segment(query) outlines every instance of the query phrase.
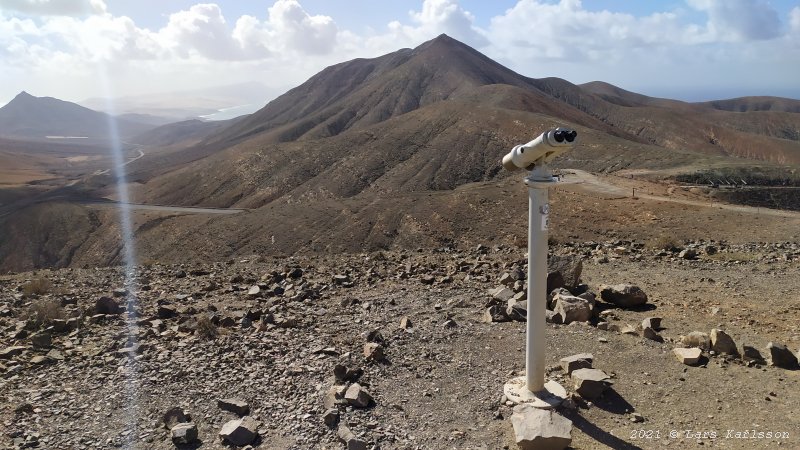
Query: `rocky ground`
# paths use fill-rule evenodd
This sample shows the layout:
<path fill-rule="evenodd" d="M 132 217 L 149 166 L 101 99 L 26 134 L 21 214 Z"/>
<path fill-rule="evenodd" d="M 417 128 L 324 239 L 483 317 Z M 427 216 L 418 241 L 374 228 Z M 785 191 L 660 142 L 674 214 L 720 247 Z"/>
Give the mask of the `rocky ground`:
<path fill-rule="evenodd" d="M 3 448 L 91 449 L 98 448 L 227 448 L 235 443 L 260 448 L 517 448 L 502 385 L 524 372 L 524 295 L 525 253 L 516 247 L 477 248 L 276 260 L 251 258 L 210 265 L 137 267 L 135 283 L 126 285 L 122 268 L 46 271 L 0 276 L 0 419 Z M 800 448 L 799 390 L 800 372 L 775 344 L 785 344 L 795 355 L 800 345 L 800 247 L 797 243 L 729 244 L 722 242 L 663 243 L 657 247 L 628 241 L 559 243 L 552 259 L 563 273 L 549 281 L 568 287 L 553 298 L 551 322 L 547 327 L 547 375 L 571 392 L 558 413 L 572 420 L 573 448 Z M 581 394 L 558 360 L 579 353 L 592 353 L 592 366 L 607 375 L 598 392 Z M 637 306 L 600 287 L 623 283 L 637 285 L 648 299 Z M 724 330 L 748 358 L 724 353 L 718 333 L 713 348 L 709 339 L 713 329 Z M 672 349 L 697 346 L 702 356 L 693 366 L 680 362 Z M 576 280 L 578 259 L 582 260 L 581 284 Z"/>

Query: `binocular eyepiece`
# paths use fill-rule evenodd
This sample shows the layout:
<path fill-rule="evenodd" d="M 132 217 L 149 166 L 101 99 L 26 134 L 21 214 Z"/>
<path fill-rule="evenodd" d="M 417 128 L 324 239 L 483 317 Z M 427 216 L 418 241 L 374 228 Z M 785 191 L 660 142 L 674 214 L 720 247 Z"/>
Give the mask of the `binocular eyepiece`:
<path fill-rule="evenodd" d="M 577 136 L 577 132 L 574 130 L 567 130 L 557 129 L 553 134 L 553 138 L 556 142 L 561 143 L 565 141 L 568 143 L 572 143 Z"/>
<path fill-rule="evenodd" d="M 548 163 L 553 159 L 567 150 L 573 145 L 577 138 L 577 133 L 574 129 L 559 128 L 546 131 L 533 140 L 525 144 L 515 146 L 508 154 L 503 157 L 502 162 L 504 168 L 510 171 L 521 169 L 530 169 L 534 164 L 543 163 Z"/>

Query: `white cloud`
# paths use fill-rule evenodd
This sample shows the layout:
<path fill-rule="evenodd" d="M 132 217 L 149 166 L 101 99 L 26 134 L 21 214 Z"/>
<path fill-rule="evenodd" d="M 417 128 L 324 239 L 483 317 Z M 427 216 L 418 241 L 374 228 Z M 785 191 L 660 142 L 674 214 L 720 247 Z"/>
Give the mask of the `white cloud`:
<path fill-rule="evenodd" d="M 178 57 L 186 58 L 198 55 L 213 60 L 239 59 L 240 48 L 232 37 L 225 19 L 219 6 L 215 4 L 197 4 L 186 10 L 171 14 L 167 25 L 158 32 L 156 38 L 164 50 L 168 50 Z"/>
<path fill-rule="evenodd" d="M 732 41 L 766 40 L 778 37 L 781 33 L 781 22 L 777 12 L 764 0 L 687 0 L 690 6 L 696 9 L 707 13 L 708 17 L 707 27 L 710 34 L 719 40 Z"/>
<path fill-rule="evenodd" d="M 279 46 L 285 49 L 294 50 L 309 54 L 328 54 L 335 48 L 338 28 L 331 17 L 319 15 L 310 16 L 296 0 L 278 0 L 269 10 L 269 18 L 266 26 L 273 40 L 279 42 Z"/>
<path fill-rule="evenodd" d="M 106 12 L 106 6 L 103 0 L 0 0 L 0 11 L 17 12 L 30 15 L 54 16 L 57 15 L 76 15 L 99 14 Z"/>
<path fill-rule="evenodd" d="M 742 79 L 772 66 L 771 81 L 788 83 L 780 73 L 798 73 L 800 57 L 800 6 L 793 9 L 783 22 L 762 0 L 685 0 L 691 8 L 660 11 L 640 18 L 631 14 L 587 9 L 580 0 L 521 0 L 480 28 L 475 17 L 455 0 L 425 0 L 403 20 L 361 33 L 342 29 L 332 17 L 310 13 L 296 0 L 276 0 L 259 16 L 226 17 L 218 4 L 198 4 L 170 15 L 164 27 L 147 29 L 128 17 L 111 15 L 100 0 L 0 0 L 0 93 L 4 98 L 34 82 L 60 89 L 80 85 L 83 93 L 95 88 L 90 78 L 100 64 L 122 86 L 137 86 L 138 91 L 170 88 L 170 82 L 183 88 L 257 79 L 281 86 L 295 85 L 327 65 L 358 57 L 373 57 L 405 47 L 413 47 L 444 32 L 482 51 L 489 56 L 529 76 L 561 76 L 577 83 L 599 78 L 633 88 L 643 84 L 691 84 L 717 69 L 720 80 Z M 71 89 L 71 99 L 86 96 Z M 733 76 L 733 67 L 747 68 Z"/>
<path fill-rule="evenodd" d="M 790 16 L 789 14 L 790 19 L 789 21 L 792 32 L 800 32 L 800 6 L 793 8 L 790 12 Z"/>
<path fill-rule="evenodd" d="M 629 53 L 643 50 L 651 51 L 655 48 L 685 42 L 695 33 L 689 29 L 682 29 L 676 14 L 671 12 L 663 12 L 640 18 L 630 14 L 605 11 L 596 12 L 585 10 L 579 0 L 563 0 L 557 3 L 546 3 L 534 0 L 522 0 L 503 14 L 492 19 L 489 32 L 494 50 L 510 59 L 527 59 L 573 61 L 597 60 L 618 61 L 630 57 Z"/>
<path fill-rule="evenodd" d="M 409 16 L 413 25 L 404 25 L 398 21 L 393 21 L 388 25 L 389 35 L 381 35 L 373 37 L 373 43 L 393 43 L 396 49 L 398 45 L 405 45 L 412 46 L 435 37 L 440 34 L 445 33 L 456 39 L 476 47 L 482 47 L 488 44 L 485 32 L 474 24 L 475 20 L 474 16 L 459 5 L 457 0 L 424 0 L 420 11 L 410 11 Z"/>

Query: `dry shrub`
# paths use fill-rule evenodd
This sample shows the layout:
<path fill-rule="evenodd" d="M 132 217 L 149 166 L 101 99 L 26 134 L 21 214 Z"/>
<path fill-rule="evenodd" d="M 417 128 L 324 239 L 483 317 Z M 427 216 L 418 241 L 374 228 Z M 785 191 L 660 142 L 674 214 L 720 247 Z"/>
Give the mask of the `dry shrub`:
<path fill-rule="evenodd" d="M 217 326 L 212 322 L 211 318 L 207 315 L 201 315 L 197 320 L 196 332 L 199 337 L 210 340 L 215 339 L 219 334 Z"/>
<path fill-rule="evenodd" d="M 59 301 L 54 299 L 41 299 L 33 302 L 28 309 L 26 316 L 27 321 L 36 327 L 47 326 L 52 324 L 54 320 L 59 319 L 63 320 L 67 317 L 64 309 Z"/>
<path fill-rule="evenodd" d="M 650 243 L 652 248 L 661 250 L 672 251 L 677 248 L 679 248 L 679 242 L 674 236 L 666 235 L 660 235 L 652 240 Z"/>
<path fill-rule="evenodd" d="M 52 288 L 52 284 L 49 279 L 43 278 L 38 278 L 30 281 L 24 284 L 22 288 L 23 292 L 26 296 L 37 295 L 42 295 L 50 292 Z"/>

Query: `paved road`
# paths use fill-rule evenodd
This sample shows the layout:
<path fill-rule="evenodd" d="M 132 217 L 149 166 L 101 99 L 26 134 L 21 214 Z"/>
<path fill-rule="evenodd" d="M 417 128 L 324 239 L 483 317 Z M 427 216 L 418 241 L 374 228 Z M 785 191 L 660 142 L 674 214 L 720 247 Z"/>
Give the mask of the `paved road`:
<path fill-rule="evenodd" d="M 777 217 L 800 218 L 800 212 L 728 204 L 723 203 L 696 201 L 692 200 L 654 195 L 637 193 L 636 197 L 650 200 L 670 202 L 695 206 L 715 208 L 751 214 Z M 588 172 L 576 169 L 564 170 L 565 175 L 564 181 L 577 181 L 576 189 L 592 192 L 597 192 L 621 198 L 630 196 L 631 192 L 628 188 L 622 188 L 614 185 Z"/>
<path fill-rule="evenodd" d="M 145 156 L 145 153 L 141 149 L 142 145 L 125 143 L 123 144 L 140 147 L 136 149 L 139 153 L 139 155 L 127 161 L 120 165 L 121 168 Z M 101 175 L 109 173 L 111 169 L 105 169 L 103 170 L 99 170 L 95 171 L 93 175 Z"/>

